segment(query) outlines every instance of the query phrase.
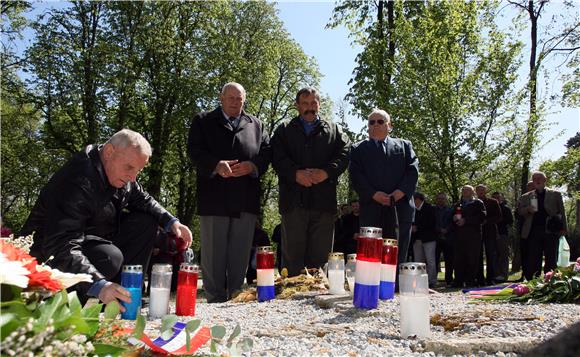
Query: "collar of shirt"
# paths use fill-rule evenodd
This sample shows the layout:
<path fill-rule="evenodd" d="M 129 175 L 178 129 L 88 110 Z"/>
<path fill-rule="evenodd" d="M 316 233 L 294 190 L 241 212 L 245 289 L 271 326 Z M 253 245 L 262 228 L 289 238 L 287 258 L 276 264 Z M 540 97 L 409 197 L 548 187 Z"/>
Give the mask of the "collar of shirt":
<path fill-rule="evenodd" d="M 231 117 L 226 114 L 222 107 L 222 113 L 227 122 L 231 124 L 229 125 L 232 125 L 233 129 L 237 128 L 241 119 L 242 115 L 242 113 L 240 113 L 240 115 L 236 117 Z M 232 118 L 234 119 L 231 119 Z"/>
<path fill-rule="evenodd" d="M 310 122 L 305 120 L 300 116 L 299 118 L 307 135 L 310 134 L 316 125 L 320 122 L 320 119 L 317 115 L 316 119 Z"/>

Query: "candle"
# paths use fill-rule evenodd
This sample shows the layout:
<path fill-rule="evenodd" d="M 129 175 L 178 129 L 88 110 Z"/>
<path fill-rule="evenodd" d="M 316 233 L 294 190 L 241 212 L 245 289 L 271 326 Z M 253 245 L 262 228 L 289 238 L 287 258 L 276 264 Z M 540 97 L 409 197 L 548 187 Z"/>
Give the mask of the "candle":
<path fill-rule="evenodd" d="M 380 228 L 368 227 L 361 227 L 357 245 L 357 254 L 353 303 L 355 307 L 363 309 L 373 309 L 378 306 L 379 290 L 381 270 L 382 240 L 382 231 Z"/>
<path fill-rule="evenodd" d="M 393 239 L 384 239 L 383 242 L 382 261 L 381 268 L 381 278 L 379 296 L 381 300 L 393 299 L 394 295 L 398 251 L 397 240 Z"/>
<path fill-rule="evenodd" d="M 347 262 L 345 268 L 345 273 L 349 288 L 349 292 L 351 296 L 353 296 L 354 290 L 355 279 L 356 263 L 356 254 L 348 254 L 347 257 Z"/>
<path fill-rule="evenodd" d="M 427 276 L 425 263 L 412 263 L 401 264 L 399 273 L 400 293 L 399 299 L 400 303 L 400 333 L 403 338 L 413 337 L 414 336 L 424 338 L 430 337 L 429 302 L 428 276 Z"/>
<path fill-rule="evenodd" d="M 166 315 L 169 310 L 169 301 L 172 273 L 172 266 L 168 264 L 155 264 L 152 268 L 151 281 L 149 311 L 149 319 L 155 319 L 160 318 Z"/>
<path fill-rule="evenodd" d="M 141 309 L 142 286 L 143 278 L 143 270 L 141 265 L 124 265 L 121 275 L 121 286 L 127 290 L 131 296 L 131 302 L 129 303 L 121 301 L 121 303 L 125 309 L 125 311 L 121 313 L 121 318 L 128 320 L 135 320 Z"/>
<path fill-rule="evenodd" d="M 406 338 L 415 336 L 423 338 L 427 338 L 430 337 L 429 305 L 428 296 L 420 295 L 415 296 L 411 295 L 401 295 L 399 296 L 400 306 L 400 329 L 401 337 Z"/>
<path fill-rule="evenodd" d="M 333 252 L 328 254 L 328 266 L 327 273 L 329 284 L 329 294 L 335 294 L 339 295 L 345 293 L 344 287 L 345 279 L 345 273 L 344 254 L 339 252 Z"/>
<path fill-rule="evenodd" d="M 195 316 L 195 307 L 197 291 L 197 285 L 199 269 L 197 265 L 186 263 L 181 263 L 180 270 L 178 273 L 178 280 L 176 302 L 176 315 L 181 316 Z"/>
<path fill-rule="evenodd" d="M 256 253 L 257 290 L 257 297 L 259 302 L 269 301 L 275 298 L 274 277 L 275 255 L 272 246 L 264 246 L 262 247 L 258 247 Z"/>

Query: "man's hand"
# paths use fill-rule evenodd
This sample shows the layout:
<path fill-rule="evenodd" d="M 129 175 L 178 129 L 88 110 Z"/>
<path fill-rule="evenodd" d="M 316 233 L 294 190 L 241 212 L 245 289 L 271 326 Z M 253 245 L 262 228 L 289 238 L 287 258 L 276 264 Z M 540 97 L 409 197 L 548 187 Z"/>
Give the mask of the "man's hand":
<path fill-rule="evenodd" d="M 250 174 L 251 173 L 256 169 L 256 166 L 250 161 L 242 161 L 244 162 L 239 162 L 234 164 L 230 166 L 232 172 L 231 176 L 234 177 L 239 177 Z"/>
<path fill-rule="evenodd" d="M 417 231 L 417 227 L 416 225 L 412 225 L 411 228 L 412 233 L 416 233 Z"/>
<path fill-rule="evenodd" d="M 171 231 L 178 237 L 182 239 L 186 244 L 186 248 L 190 247 L 192 242 L 192 234 L 189 228 L 178 221 L 175 221 L 171 227 Z"/>
<path fill-rule="evenodd" d="M 318 184 L 324 181 L 328 178 L 328 175 L 326 171 L 321 169 L 307 169 L 310 175 L 312 183 L 314 184 Z"/>
<path fill-rule="evenodd" d="M 297 170 L 296 173 L 296 178 L 295 178 L 297 183 L 305 187 L 311 187 L 313 184 L 312 178 L 310 174 L 309 170 Z"/>
<path fill-rule="evenodd" d="M 401 199 L 405 196 L 405 193 L 400 190 L 396 189 L 398 190 L 393 191 L 390 195 L 391 196 L 394 198 L 395 202 L 399 201 Z"/>
<path fill-rule="evenodd" d="M 456 221 L 456 225 L 461 227 L 462 226 L 465 224 L 465 219 L 462 218 Z"/>
<path fill-rule="evenodd" d="M 113 301 L 116 301 L 120 303 L 119 300 L 123 301 L 127 303 L 131 303 L 131 296 L 129 292 L 125 289 L 119 285 L 115 283 L 111 283 L 104 286 L 101 290 L 98 296 L 99 300 L 106 304 L 107 304 Z M 125 308 L 120 304 L 120 308 L 121 312 L 125 312 Z"/>
<path fill-rule="evenodd" d="M 390 204 L 390 196 L 385 193 L 381 191 L 377 191 L 372 197 L 375 201 L 382 205 L 386 205 L 389 206 Z"/>
<path fill-rule="evenodd" d="M 231 166 L 237 164 L 239 160 L 223 160 L 219 161 L 214 170 L 215 173 L 220 176 L 225 178 L 233 176 L 232 175 L 232 170 Z"/>

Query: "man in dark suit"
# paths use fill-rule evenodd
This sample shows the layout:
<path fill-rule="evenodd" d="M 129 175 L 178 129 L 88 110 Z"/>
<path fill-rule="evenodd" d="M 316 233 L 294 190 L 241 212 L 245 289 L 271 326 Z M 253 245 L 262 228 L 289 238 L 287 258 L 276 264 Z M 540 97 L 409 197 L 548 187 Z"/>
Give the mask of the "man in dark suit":
<path fill-rule="evenodd" d="M 399 227 L 398 246 L 398 263 L 405 263 L 410 243 L 411 223 L 413 222 L 415 211 L 413 196 L 417 186 L 418 176 L 418 161 L 410 141 L 389 137 L 392 126 L 389 114 L 383 110 L 374 109 L 368 118 L 368 127 L 369 139 L 360 142 L 354 146 L 351 152 L 351 159 L 349 170 L 352 183 L 359 196 L 360 204 L 360 227 L 366 226 L 381 227 L 383 231 L 383 237 L 395 237 L 395 227 L 397 223 Z M 396 223 L 395 216 L 399 218 Z"/>
<path fill-rule="evenodd" d="M 304 267 L 312 268 L 321 266 L 326 262 L 332 246 L 335 216 L 337 210 L 336 189 L 339 176 L 345 171 L 348 163 L 349 140 L 342 132 L 337 124 L 319 117 L 320 105 L 320 94 L 313 88 L 303 88 L 296 95 L 296 106 L 300 115 L 291 120 L 284 122 L 277 127 L 272 138 L 273 159 L 272 164 L 279 178 L 279 210 L 282 217 L 282 241 L 283 267 L 287 268 L 290 276 L 298 275 Z"/>
<path fill-rule="evenodd" d="M 491 196 L 499 202 L 502 213 L 502 219 L 497 225 L 498 229 L 497 252 L 496 275 L 495 280 L 498 282 L 504 282 L 509 277 L 509 235 L 513 222 L 513 216 L 510 207 L 508 207 L 503 194 L 499 192 L 494 192 Z"/>
<path fill-rule="evenodd" d="M 455 235 L 454 244 L 454 265 L 455 279 L 453 285 L 455 287 L 473 287 L 477 285 L 476 281 L 478 272 L 479 260 L 482 248 L 482 225 L 485 221 L 486 215 L 485 205 L 482 201 L 474 197 L 474 191 L 473 187 L 469 185 L 462 186 L 462 194 L 461 201 L 455 204 L 453 208 L 454 215 L 452 229 Z"/>
<path fill-rule="evenodd" d="M 414 261 L 426 263 L 429 286 L 431 288 L 435 288 L 437 284 L 436 253 L 436 244 L 437 232 L 436 230 L 437 220 L 435 208 L 427 202 L 424 193 L 416 192 L 413 196 L 416 209 L 414 221 L 412 225 L 412 245 L 413 249 Z"/>
<path fill-rule="evenodd" d="M 480 254 L 480 263 L 478 275 L 479 284 L 482 286 L 486 285 L 490 285 L 494 283 L 494 279 L 497 275 L 496 262 L 497 264 L 497 247 L 498 231 L 497 224 L 502 220 L 502 212 L 498 201 L 487 196 L 487 187 L 482 184 L 476 185 L 476 193 L 478 198 L 484 203 L 486 211 L 486 218 L 484 223 L 482 226 L 482 243 L 485 250 L 486 266 L 486 275 L 484 278 L 483 249 Z"/>
<path fill-rule="evenodd" d="M 220 96 L 221 106 L 210 112 L 205 112 L 195 116 L 190 127 L 188 144 L 189 154 L 197 169 L 197 209 L 200 216 L 201 250 L 201 262 L 205 292 L 208 302 L 222 302 L 231 298 L 242 286 L 249 260 L 256 219 L 259 212 L 259 178 L 266 170 L 271 158 L 269 139 L 262 122 L 242 109 L 246 98 L 245 90 L 240 84 L 231 82 L 224 85 Z"/>

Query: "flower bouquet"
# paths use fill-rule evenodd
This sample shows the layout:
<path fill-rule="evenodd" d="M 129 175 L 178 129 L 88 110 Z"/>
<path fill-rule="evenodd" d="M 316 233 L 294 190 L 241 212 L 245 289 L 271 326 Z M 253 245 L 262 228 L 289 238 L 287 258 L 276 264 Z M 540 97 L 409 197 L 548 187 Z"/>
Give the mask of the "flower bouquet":
<path fill-rule="evenodd" d="M 580 303 L 580 257 L 575 264 L 565 268 L 559 268 L 554 271 L 548 272 L 542 277 L 538 277 L 527 282 L 514 287 L 510 286 L 503 289 L 494 294 L 484 295 L 476 298 L 476 300 L 491 301 L 501 301 L 527 303 Z"/>
<path fill-rule="evenodd" d="M 67 294 L 66 289 L 80 282 L 92 282 L 91 275 L 65 273 L 47 266 L 38 264 L 35 258 L 19 247 L 10 240 L 1 240 L 0 245 L 0 286 L 1 290 L 0 301 L 0 334 L 2 338 L 0 352 L 4 356 L 49 356 L 53 355 L 82 356 L 90 354 L 117 354 L 125 348 L 99 343 L 95 338 L 97 332 L 104 329 L 117 315 L 119 306 L 107 306 L 103 322 L 99 318 L 102 308 L 101 303 L 83 309 L 75 291 Z"/>

